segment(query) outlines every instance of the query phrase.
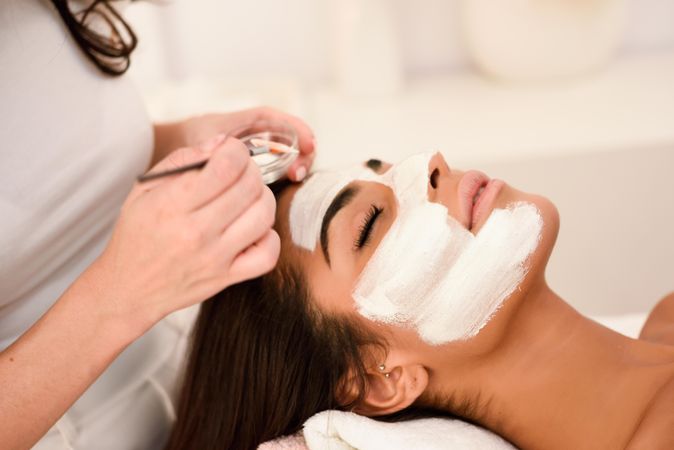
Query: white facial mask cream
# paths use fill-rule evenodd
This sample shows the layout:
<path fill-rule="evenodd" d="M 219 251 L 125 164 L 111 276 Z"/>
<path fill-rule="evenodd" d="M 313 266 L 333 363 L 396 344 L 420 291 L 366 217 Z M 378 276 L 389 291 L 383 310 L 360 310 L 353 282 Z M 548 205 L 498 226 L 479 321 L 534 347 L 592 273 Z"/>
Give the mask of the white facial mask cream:
<path fill-rule="evenodd" d="M 542 226 L 540 214 L 533 204 L 520 202 L 503 209 L 495 209 L 477 235 L 473 235 L 449 214 L 444 205 L 427 201 L 428 167 L 432 153 L 413 156 L 394 166 L 382 176 L 364 169 L 318 174 L 297 191 L 291 205 L 290 225 L 293 242 L 312 251 L 318 240 L 321 220 L 330 203 L 340 190 L 353 180 L 363 179 L 380 182 L 392 188 L 398 202 L 397 216 L 358 279 L 353 294 L 359 313 L 372 320 L 404 326 L 413 327 L 425 342 L 436 345 L 473 337 L 486 325 L 493 314 L 522 281 L 526 273 L 525 261 L 538 245 Z"/>
<path fill-rule="evenodd" d="M 317 172 L 311 175 L 294 196 L 290 206 L 289 215 L 289 221 L 292 241 L 297 245 L 309 251 L 314 251 L 319 238 L 322 220 L 330 204 L 340 191 L 354 180 L 367 180 L 374 181 L 379 179 L 378 175 L 371 170 L 361 166 L 355 166 L 341 170 L 326 172 Z"/>

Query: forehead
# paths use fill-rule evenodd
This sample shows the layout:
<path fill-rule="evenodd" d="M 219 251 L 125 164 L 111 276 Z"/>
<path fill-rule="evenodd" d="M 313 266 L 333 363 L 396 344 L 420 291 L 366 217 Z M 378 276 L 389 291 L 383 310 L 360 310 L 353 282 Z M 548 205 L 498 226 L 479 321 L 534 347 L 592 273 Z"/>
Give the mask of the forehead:
<path fill-rule="evenodd" d="M 289 209 L 289 227 L 292 240 L 296 245 L 310 251 L 314 250 L 318 242 L 319 234 L 325 215 L 336 196 L 348 185 L 354 181 L 376 182 L 390 187 L 399 192 L 405 192 L 407 197 L 412 196 L 424 195 L 426 184 L 418 182 L 418 175 L 427 171 L 432 154 L 428 153 L 421 153 L 409 157 L 387 170 L 376 172 L 367 166 L 371 167 L 370 163 L 352 166 L 345 169 L 314 173 L 295 193 Z"/>
<path fill-rule="evenodd" d="M 289 253 L 293 253 L 291 249 L 298 247 L 312 253 L 319 247 L 317 240 L 319 235 L 321 222 L 331 203 L 340 192 L 356 180 L 371 181 L 378 182 L 380 177 L 375 170 L 383 168 L 381 163 L 375 168 L 368 163 L 369 168 L 364 165 L 356 165 L 343 169 L 330 171 L 314 172 L 304 183 L 293 183 L 284 188 L 276 197 L 276 211 L 275 228 L 281 238 L 282 248 Z M 305 229 L 303 233 L 293 235 L 292 226 L 293 221 L 296 225 L 299 221 Z"/>
<path fill-rule="evenodd" d="M 290 205 L 288 222 L 289 220 L 291 237 L 296 245 L 310 251 L 314 250 L 318 240 L 321 223 L 332 202 L 342 190 L 355 180 L 368 181 L 381 181 L 379 175 L 362 165 L 355 165 L 344 169 L 314 173 L 295 193 Z"/>

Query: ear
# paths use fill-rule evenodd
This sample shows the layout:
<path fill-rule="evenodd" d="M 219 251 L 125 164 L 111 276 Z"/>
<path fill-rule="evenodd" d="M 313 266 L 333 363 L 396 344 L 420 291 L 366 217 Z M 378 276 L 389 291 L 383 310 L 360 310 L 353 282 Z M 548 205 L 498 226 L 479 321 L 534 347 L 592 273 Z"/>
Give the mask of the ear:
<path fill-rule="evenodd" d="M 426 368 L 419 364 L 399 364 L 390 369 L 386 368 L 382 371 L 376 369 L 368 373 L 368 383 L 366 395 L 361 404 L 354 408 L 354 412 L 368 416 L 374 416 L 390 414 L 406 408 L 412 404 L 424 391 L 428 384 L 428 373 Z"/>

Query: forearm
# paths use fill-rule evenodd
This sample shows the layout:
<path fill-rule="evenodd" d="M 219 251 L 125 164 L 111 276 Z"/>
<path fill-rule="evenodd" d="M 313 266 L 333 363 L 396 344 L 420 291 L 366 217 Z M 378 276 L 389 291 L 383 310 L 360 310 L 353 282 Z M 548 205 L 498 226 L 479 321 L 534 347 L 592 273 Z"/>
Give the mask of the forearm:
<path fill-rule="evenodd" d="M 187 145 L 187 143 L 184 131 L 183 122 L 171 122 L 169 123 L 156 123 L 153 125 L 154 131 L 154 146 L 152 160 L 150 166 L 151 167 L 161 160 L 170 153 L 176 149 Z"/>
<path fill-rule="evenodd" d="M 110 313 L 110 309 L 100 307 L 101 303 L 113 299 L 101 298 L 106 294 L 96 287 L 96 275 L 86 271 L 63 295 L 43 317 L 14 343 L 0 354 L 0 439 L 3 448 L 12 449 L 29 448 L 39 440 L 96 379 L 123 349 L 143 332 L 143 328 L 124 321 Z"/>

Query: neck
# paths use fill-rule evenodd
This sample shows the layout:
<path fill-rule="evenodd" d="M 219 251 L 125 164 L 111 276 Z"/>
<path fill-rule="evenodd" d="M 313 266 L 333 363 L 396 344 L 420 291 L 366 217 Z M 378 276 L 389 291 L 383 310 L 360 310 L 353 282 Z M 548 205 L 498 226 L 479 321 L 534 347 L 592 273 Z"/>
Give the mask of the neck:
<path fill-rule="evenodd" d="M 521 448 L 565 449 L 602 448 L 625 448 L 657 393 L 674 375 L 674 351 L 672 347 L 631 339 L 610 330 L 580 315 L 541 281 L 538 286 L 529 290 L 525 296 L 498 314 L 495 321 L 504 313 L 507 324 L 498 335 L 492 351 L 467 362 L 457 374 L 456 361 L 449 367 L 439 368 L 439 373 L 453 374 L 442 379 L 453 379 L 453 408 L 458 399 L 470 400 L 475 406 L 465 411 L 467 417 L 498 433 Z"/>

